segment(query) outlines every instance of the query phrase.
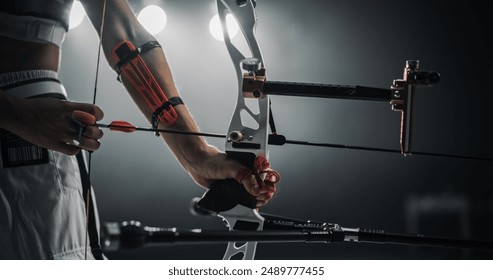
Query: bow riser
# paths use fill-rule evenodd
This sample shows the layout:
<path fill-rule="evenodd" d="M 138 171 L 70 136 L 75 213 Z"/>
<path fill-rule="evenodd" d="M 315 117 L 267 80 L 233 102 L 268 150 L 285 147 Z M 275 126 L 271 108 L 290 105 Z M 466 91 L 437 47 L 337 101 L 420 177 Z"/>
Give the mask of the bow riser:
<path fill-rule="evenodd" d="M 252 153 L 256 156 L 263 155 L 268 156 L 267 147 L 268 139 L 267 130 L 267 126 L 269 122 L 269 107 L 270 101 L 268 95 L 261 98 L 254 98 L 253 107 L 259 108 L 252 108 L 247 105 L 243 91 L 243 70 L 241 66 L 242 62 L 246 58 L 231 41 L 231 39 L 227 30 L 226 17 L 229 14 L 235 18 L 239 26 L 251 52 L 251 56 L 257 59 L 260 64 L 264 66 L 262 55 L 255 34 L 257 19 L 253 4 L 251 0 L 247 1 L 245 5 L 239 5 L 236 0 L 218 0 L 217 5 L 219 17 L 222 25 L 225 44 L 230 56 L 236 72 L 238 87 L 237 101 L 228 130 L 229 139 L 226 142 L 226 151 Z M 231 135 L 242 134 L 242 139 L 233 141 Z M 248 120 L 253 120 L 257 123 L 249 127 L 245 126 Z M 258 110 L 258 113 L 253 112 Z"/>
<path fill-rule="evenodd" d="M 238 85 L 237 102 L 229 126 L 224 150 L 232 157 L 238 160 L 253 171 L 256 157 L 268 158 L 268 137 L 267 128 L 269 121 L 270 100 L 268 96 L 262 96 L 262 98 L 256 98 L 250 95 L 252 102 L 246 102 L 243 90 L 243 70 L 242 65 L 246 58 L 233 44 L 227 30 L 226 19 L 227 14 L 232 15 L 238 23 L 251 52 L 250 58 L 254 58 L 259 68 L 263 63 L 262 55 L 255 35 L 256 21 L 257 17 L 254 8 L 254 3 L 250 0 L 246 1 L 226 0 L 216 0 L 218 12 L 223 30 L 224 40 L 236 72 Z M 233 180 L 227 180 L 211 185 L 209 190 L 198 204 L 204 208 L 217 212 L 226 222 L 230 231 L 240 228 L 247 223 L 250 230 L 262 230 L 264 220 L 255 208 L 255 198 L 247 193 L 242 185 Z M 240 245 L 230 241 L 223 259 L 243 258 L 251 260 L 255 258 L 256 242 L 250 242 Z M 227 206 L 218 210 L 217 206 L 225 201 L 230 201 Z M 257 71 L 249 71 L 245 76 L 255 76 Z M 252 126 L 246 126 L 251 120 L 256 121 Z M 244 201 L 242 206 L 238 201 Z"/>

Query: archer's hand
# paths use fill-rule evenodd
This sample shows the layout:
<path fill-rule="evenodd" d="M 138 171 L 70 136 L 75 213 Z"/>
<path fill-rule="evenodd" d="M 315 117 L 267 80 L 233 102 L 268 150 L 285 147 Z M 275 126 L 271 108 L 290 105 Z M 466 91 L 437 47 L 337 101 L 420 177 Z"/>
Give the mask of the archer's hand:
<path fill-rule="evenodd" d="M 260 175 L 260 178 L 256 175 L 250 172 L 247 176 L 243 177 L 243 178 L 240 182 L 244 185 L 246 190 L 257 198 L 257 202 L 256 206 L 259 207 L 263 206 L 269 202 L 272 198 L 276 190 L 277 177 L 273 175 L 265 176 Z M 271 169 L 266 169 L 267 172 L 274 171 Z"/>
<path fill-rule="evenodd" d="M 208 155 L 205 159 L 202 160 L 201 171 L 190 172 L 193 179 L 200 185 L 207 188 L 216 180 L 234 178 L 243 185 L 247 192 L 256 197 L 257 202 L 255 206 L 259 207 L 263 206 L 271 200 L 276 190 L 276 184 L 279 178 L 270 173 L 271 169 L 267 166 L 260 168 L 260 174 L 255 175 L 256 170 L 253 171 L 248 169 L 235 159 L 233 159 L 223 152 L 219 152 L 216 148 L 210 147 Z"/>
<path fill-rule="evenodd" d="M 11 97 L 2 97 L 2 102 L 8 102 L 8 112 L 2 113 L 2 127 L 29 142 L 39 146 L 60 152 L 69 155 L 76 155 L 82 148 L 91 151 L 97 150 L 100 146 L 99 139 L 103 136 L 103 132 L 97 127 L 88 125 L 79 139 L 78 130 L 73 124 L 73 119 L 72 115 L 74 110 L 78 110 L 86 112 L 94 116 L 98 120 L 103 118 L 103 111 L 97 106 L 90 104 L 72 102 L 49 98 L 22 99 Z M 83 120 L 74 119 L 82 123 Z"/>

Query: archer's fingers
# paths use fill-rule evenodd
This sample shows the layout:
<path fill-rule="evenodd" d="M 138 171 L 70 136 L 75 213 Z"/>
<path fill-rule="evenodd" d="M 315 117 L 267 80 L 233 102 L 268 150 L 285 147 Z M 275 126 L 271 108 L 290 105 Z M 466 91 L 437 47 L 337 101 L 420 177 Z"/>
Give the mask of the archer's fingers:
<path fill-rule="evenodd" d="M 103 111 L 99 106 L 91 104 L 83 103 L 78 103 L 72 102 L 71 104 L 71 108 L 72 108 L 74 113 L 72 115 L 73 118 L 79 121 L 85 121 L 82 119 L 78 119 L 76 111 L 87 113 L 95 117 L 96 121 L 97 121 L 101 120 L 104 116 L 104 112 Z M 85 123 L 88 124 L 94 124 L 92 123 Z"/>
<path fill-rule="evenodd" d="M 251 175 L 245 176 L 241 182 L 245 188 L 247 192 L 254 196 L 256 196 L 260 194 L 260 187 L 257 181 L 255 176 L 253 174 Z"/>
<path fill-rule="evenodd" d="M 275 193 L 277 189 L 276 186 L 277 185 L 270 185 L 263 183 L 261 187 L 260 188 L 259 194 L 270 193 Z"/>
<path fill-rule="evenodd" d="M 101 143 L 96 139 L 86 138 L 88 137 L 82 137 L 81 140 L 77 146 L 77 147 L 90 151 L 94 151 L 100 148 Z"/>
<path fill-rule="evenodd" d="M 265 205 L 266 204 L 271 200 L 274 194 L 274 192 L 269 192 L 261 194 L 256 197 L 257 201 L 256 203 L 256 207 L 260 207 Z"/>
<path fill-rule="evenodd" d="M 96 122 L 97 117 L 90 113 L 79 110 L 74 110 L 72 114 L 71 124 L 75 132 L 72 139 L 68 143 L 74 146 L 90 151 L 94 151 L 100 148 L 100 144 L 99 139 L 101 139 L 103 135 L 103 131 L 94 125 Z"/>
<path fill-rule="evenodd" d="M 101 139 L 103 136 L 103 131 L 99 128 L 95 126 L 87 126 L 83 136 L 90 139 Z"/>
<path fill-rule="evenodd" d="M 78 147 L 71 144 L 67 144 L 66 142 L 62 142 L 57 145 L 53 147 L 50 147 L 50 149 L 57 151 L 70 156 L 78 154 L 80 152 L 81 148 Z"/>

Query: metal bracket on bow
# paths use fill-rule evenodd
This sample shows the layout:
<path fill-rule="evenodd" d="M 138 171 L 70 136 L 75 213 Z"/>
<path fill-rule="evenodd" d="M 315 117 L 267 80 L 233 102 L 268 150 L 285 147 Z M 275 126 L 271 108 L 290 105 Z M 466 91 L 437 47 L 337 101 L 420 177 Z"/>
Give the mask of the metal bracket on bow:
<path fill-rule="evenodd" d="M 401 153 L 405 155 L 410 155 L 412 151 L 413 113 L 414 104 L 415 88 L 416 85 L 432 85 L 438 82 L 440 78 L 439 74 L 435 72 L 423 71 L 419 71 L 419 61 L 415 60 L 408 60 L 404 69 L 403 79 L 395 79 L 391 87 L 392 94 L 390 102 L 392 106 L 392 110 L 401 112 L 401 124 L 400 141 Z"/>

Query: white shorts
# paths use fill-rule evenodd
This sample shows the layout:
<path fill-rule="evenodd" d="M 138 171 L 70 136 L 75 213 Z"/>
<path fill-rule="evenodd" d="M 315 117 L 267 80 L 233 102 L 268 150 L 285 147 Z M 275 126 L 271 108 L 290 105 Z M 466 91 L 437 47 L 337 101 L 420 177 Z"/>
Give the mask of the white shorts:
<path fill-rule="evenodd" d="M 49 150 L 45 151 L 43 163 L 14 166 L 7 167 L 5 142 L 0 139 L 0 145 L 3 145 L 0 153 L 0 259 L 85 259 L 86 219 L 85 206 L 79 168 L 76 157 Z M 87 259 L 94 259 L 89 246 L 87 254 Z M 0 94 L 7 94 L 8 90 Z"/>

